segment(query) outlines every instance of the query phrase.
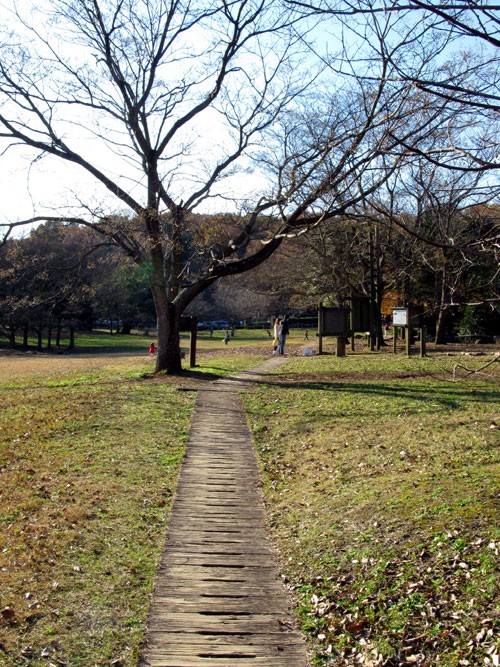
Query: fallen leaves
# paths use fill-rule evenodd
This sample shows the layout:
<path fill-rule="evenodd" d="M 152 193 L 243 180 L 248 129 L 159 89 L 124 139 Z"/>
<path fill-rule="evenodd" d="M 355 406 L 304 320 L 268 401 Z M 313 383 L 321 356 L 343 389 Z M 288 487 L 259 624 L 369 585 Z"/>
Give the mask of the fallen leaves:
<path fill-rule="evenodd" d="M 451 653 L 456 656 L 456 665 L 498 667 L 499 651 L 495 633 L 499 623 L 498 615 L 484 616 L 484 610 L 494 593 L 495 583 L 486 584 L 483 578 L 482 560 L 497 549 L 497 543 L 483 538 L 466 541 L 454 530 L 439 536 L 415 553 L 405 552 L 384 563 L 366 556 L 339 562 L 335 571 L 327 578 L 318 577 L 308 587 L 313 589 L 305 603 L 309 626 L 321 647 L 318 651 L 327 665 L 339 667 L 353 667 L 360 665 L 375 667 L 433 667 L 439 664 L 439 656 Z M 472 589 L 476 594 L 472 597 L 466 593 Z"/>

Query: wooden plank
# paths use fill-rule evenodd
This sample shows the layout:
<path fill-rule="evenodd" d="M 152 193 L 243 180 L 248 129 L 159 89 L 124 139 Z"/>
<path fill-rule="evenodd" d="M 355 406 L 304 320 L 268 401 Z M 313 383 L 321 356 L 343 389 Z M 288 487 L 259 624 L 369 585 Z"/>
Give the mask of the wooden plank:
<path fill-rule="evenodd" d="M 169 545 L 171 549 L 180 548 L 190 549 L 203 547 L 208 550 L 215 549 L 221 544 L 223 548 L 234 549 L 240 549 L 244 548 L 248 553 L 268 553 L 275 555 L 274 550 L 267 544 L 259 540 L 256 543 L 248 544 L 248 540 L 243 531 L 235 531 L 219 530 L 215 531 L 209 530 L 184 529 L 180 527 L 170 536 Z"/>
<path fill-rule="evenodd" d="M 279 636 L 275 635 L 230 635 L 230 640 L 225 636 L 198 636 L 194 634 L 189 634 L 189 642 L 178 641 L 182 638 L 182 633 L 177 634 L 165 633 L 161 635 L 157 635 L 157 639 L 161 637 L 162 648 L 157 655 L 193 655 L 204 658 L 203 654 L 219 655 L 230 653 L 256 656 L 274 656 L 278 652 L 297 653 L 297 647 L 292 638 L 285 633 Z"/>
<path fill-rule="evenodd" d="M 265 596 L 261 597 L 248 597 L 243 600 L 224 598 L 211 598 L 197 599 L 173 595 L 167 596 L 159 592 L 157 596 L 158 603 L 164 605 L 168 610 L 168 614 L 176 612 L 177 613 L 187 612 L 193 614 L 195 613 L 202 616 L 217 615 L 221 617 L 232 616 L 249 616 L 260 613 L 266 613 L 269 609 L 269 597 Z"/>
<path fill-rule="evenodd" d="M 238 636 L 238 642 L 246 641 L 245 638 L 252 637 L 254 642 L 258 642 L 262 644 L 286 642 L 296 644 L 294 635 L 287 629 L 283 629 L 274 625 L 268 629 L 262 624 L 255 627 L 250 620 L 245 624 L 233 620 L 232 623 L 212 625 L 201 623 L 193 631 L 185 627 L 189 621 L 198 622 L 196 618 L 188 617 L 163 628 L 152 629 L 148 635 L 151 641 L 153 639 L 158 643 L 166 641 L 166 636 L 171 635 L 177 643 L 180 635 L 186 635 L 183 640 L 189 644 L 195 635 L 209 637 L 218 637 L 226 642 L 230 640 L 235 641 Z"/>
<path fill-rule="evenodd" d="M 142 664 L 151 667 L 230 667 L 263 667 L 273 667 L 279 664 L 287 665 L 287 667 L 303 667 L 304 663 L 299 661 L 301 657 L 297 657 L 295 662 L 292 662 L 289 656 L 286 659 L 276 656 L 280 662 L 276 662 L 268 657 L 258 657 L 246 659 L 231 659 L 231 666 L 227 657 L 219 657 L 202 658 L 191 656 L 187 657 L 177 656 L 162 656 L 160 657 L 152 656 L 144 660 Z"/>
<path fill-rule="evenodd" d="M 280 590 L 277 584 L 275 588 L 262 593 L 257 585 L 231 580 L 220 582 L 219 588 L 192 588 L 181 586 L 177 589 L 173 587 L 160 587 L 155 590 L 158 600 L 169 606 L 157 610 L 157 614 L 173 613 L 177 598 L 181 604 L 189 602 L 193 608 L 193 613 L 203 614 L 208 612 L 210 608 L 216 605 L 221 606 L 230 613 L 230 602 L 234 602 L 234 608 L 245 613 L 280 615 L 285 607 L 275 612 L 263 603 L 268 600 L 271 593 L 278 595 Z M 259 603 L 259 611 L 249 609 L 254 606 L 254 601 Z M 233 592 L 237 586 L 241 588 L 241 594 Z M 179 613 L 186 613 L 186 609 L 181 609 Z"/>
<path fill-rule="evenodd" d="M 173 636 L 170 642 L 163 638 L 162 649 L 156 652 L 156 657 L 171 658 L 175 656 L 213 659 L 218 658 L 263 658 L 274 659 L 281 658 L 281 664 L 288 665 L 290 658 L 300 657 L 300 649 L 295 645 L 290 645 L 271 637 L 262 644 L 248 644 L 248 638 L 244 637 L 244 643 L 233 642 L 216 644 L 208 642 L 195 644 L 180 641 Z M 269 662 L 270 667 L 276 667 L 276 663 Z M 242 664 L 238 661 L 238 665 Z"/>
<path fill-rule="evenodd" d="M 200 549 L 198 553 L 193 552 L 189 553 L 176 551 L 170 551 L 168 558 L 168 562 L 169 566 L 180 565 L 188 566 L 219 567 L 225 567 L 229 568 L 236 567 L 245 567 L 258 566 L 263 567 L 262 560 L 263 552 L 257 553 L 234 553 L 228 549 L 224 555 L 223 551 L 219 552 L 207 552 Z M 274 568 L 273 564 L 269 563 L 268 567 Z"/>
<path fill-rule="evenodd" d="M 289 655 L 285 656 L 281 656 L 278 648 L 275 656 L 255 656 L 249 653 L 252 657 L 245 658 L 239 654 L 235 654 L 241 659 L 235 659 L 236 655 L 228 658 L 228 654 L 223 654 L 218 657 L 211 655 L 205 657 L 193 656 L 179 656 L 161 655 L 148 657 L 142 664 L 151 667 L 208 667 L 232 667 L 232 665 L 239 667 L 274 667 L 281 664 L 290 667 L 303 667 L 304 662 L 300 662 L 301 658 L 299 655 L 295 656 Z"/>
<path fill-rule="evenodd" d="M 191 633 L 247 634 L 251 633 L 255 635 L 275 634 L 280 635 L 293 629 L 278 616 L 266 615 L 254 615 L 250 617 L 229 618 L 221 619 L 214 617 L 201 617 L 196 614 L 179 614 L 171 613 L 163 624 L 158 623 L 156 627 L 150 629 L 149 636 L 157 638 L 164 633 Z"/>

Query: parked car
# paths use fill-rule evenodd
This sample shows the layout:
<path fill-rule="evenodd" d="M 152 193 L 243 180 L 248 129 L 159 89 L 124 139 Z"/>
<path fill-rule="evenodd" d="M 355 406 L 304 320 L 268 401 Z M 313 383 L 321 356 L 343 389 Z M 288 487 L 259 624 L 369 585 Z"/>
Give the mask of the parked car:
<path fill-rule="evenodd" d="M 219 330 L 225 329 L 229 328 L 229 323 L 225 320 L 218 320 L 216 321 L 212 321 L 211 323 L 214 329 Z"/>

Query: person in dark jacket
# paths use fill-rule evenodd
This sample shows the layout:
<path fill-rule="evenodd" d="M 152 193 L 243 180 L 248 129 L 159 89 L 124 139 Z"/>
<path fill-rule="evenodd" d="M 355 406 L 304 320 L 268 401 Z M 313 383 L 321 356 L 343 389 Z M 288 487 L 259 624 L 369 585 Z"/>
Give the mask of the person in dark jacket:
<path fill-rule="evenodd" d="M 288 324 L 289 317 L 287 313 L 282 320 L 278 328 L 279 334 L 278 339 L 279 337 L 278 354 L 280 355 L 284 355 L 284 351 L 286 340 L 286 338 L 289 333 L 289 322 Z"/>

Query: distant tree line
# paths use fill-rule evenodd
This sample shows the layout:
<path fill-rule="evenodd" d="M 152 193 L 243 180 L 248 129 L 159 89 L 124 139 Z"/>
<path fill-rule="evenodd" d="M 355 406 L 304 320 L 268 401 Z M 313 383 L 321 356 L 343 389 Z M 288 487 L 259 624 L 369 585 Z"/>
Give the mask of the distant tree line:
<path fill-rule="evenodd" d="M 394 206 L 384 210 L 375 202 L 358 213 L 339 220 L 335 227 L 318 227 L 307 235 L 284 242 L 272 260 L 247 273 L 216 282 L 196 298 L 186 312 L 203 320 L 223 319 L 236 321 L 254 318 L 265 320 L 273 314 L 288 311 L 298 313 L 315 312 L 319 303 L 348 304 L 352 295 L 373 297 L 380 324 L 393 305 L 417 305 L 421 307 L 425 321 L 436 342 L 444 342 L 453 331 L 472 336 L 489 336 L 500 333 L 500 274 L 498 238 L 500 227 L 500 207 L 470 203 L 470 191 L 451 187 L 451 182 L 425 181 L 421 173 L 412 194 L 418 206 L 409 207 L 409 197 L 403 200 L 412 213 Z M 147 263 L 138 265 L 89 227 L 52 222 L 41 225 L 22 238 L 10 238 L 0 249 L 0 336 L 6 338 L 10 347 L 28 347 L 28 340 L 39 349 L 58 349 L 63 334 L 73 348 L 75 330 L 92 328 L 97 324 L 116 332 L 129 333 L 133 327 L 155 327 L 155 310 L 149 287 L 150 269 Z M 222 216 L 204 216 L 204 224 L 211 222 L 212 237 L 225 237 L 231 233 L 231 223 Z"/>
<path fill-rule="evenodd" d="M 143 271 L 115 249 L 102 242 L 93 230 L 80 226 L 66 226 L 59 223 L 47 223 L 34 229 L 26 237 L 9 239 L 0 249 L 0 336 L 6 338 L 10 347 L 28 347 L 29 340 L 39 349 L 59 349 L 62 337 L 69 338 L 69 347 L 73 349 L 75 330 L 92 329 L 96 321 L 105 322 L 112 330 L 113 324 L 124 333 L 139 321 L 154 324 L 154 310 L 146 276 Z"/>
<path fill-rule="evenodd" d="M 408 234 L 388 221 L 366 217 L 364 225 L 358 220 L 355 226 L 348 217 L 334 231 L 318 230 L 297 242 L 295 266 L 304 276 L 302 295 L 296 293 L 295 300 L 313 306 L 321 301 L 326 304 L 349 305 L 351 296 L 371 297 L 374 301 L 376 318 L 379 326 L 391 315 L 394 306 L 410 306 L 421 315 L 421 320 L 436 343 L 444 343 L 457 335 L 487 337 L 500 334 L 500 268 L 498 255 L 492 247 L 486 253 L 480 241 L 499 231 L 500 212 L 498 208 L 479 205 L 455 212 L 440 230 L 456 243 L 429 244 L 421 238 L 433 230 L 441 228 L 432 211 L 427 210 L 418 216 L 407 216 L 407 226 L 412 233 Z"/>

